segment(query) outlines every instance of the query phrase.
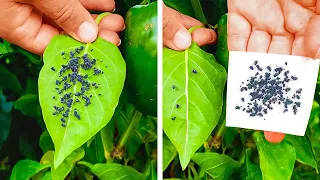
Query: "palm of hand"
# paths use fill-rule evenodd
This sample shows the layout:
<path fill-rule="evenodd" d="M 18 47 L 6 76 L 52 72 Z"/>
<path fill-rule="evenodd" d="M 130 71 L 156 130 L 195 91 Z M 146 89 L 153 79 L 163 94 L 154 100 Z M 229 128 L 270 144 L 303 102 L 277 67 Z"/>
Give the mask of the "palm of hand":
<path fill-rule="evenodd" d="M 228 20 L 228 38 L 229 50 L 259 52 L 296 55 L 302 56 L 306 56 L 314 58 L 320 46 L 320 38 L 317 34 L 320 30 L 320 16 L 316 14 L 320 12 L 320 1 L 317 6 L 316 0 L 307 1 L 305 0 L 252 0 L 228 0 L 229 11 Z"/>

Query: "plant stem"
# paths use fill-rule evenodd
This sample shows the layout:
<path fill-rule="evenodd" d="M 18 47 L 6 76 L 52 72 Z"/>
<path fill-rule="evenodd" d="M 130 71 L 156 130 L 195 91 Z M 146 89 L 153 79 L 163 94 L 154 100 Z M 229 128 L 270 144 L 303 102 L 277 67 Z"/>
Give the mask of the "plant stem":
<path fill-rule="evenodd" d="M 222 123 L 218 128 L 215 138 L 220 138 L 224 132 L 226 127 L 226 120 L 224 119 Z"/>
<path fill-rule="evenodd" d="M 117 147 L 118 149 L 122 149 L 127 142 L 133 131 L 136 125 L 139 121 L 142 115 L 142 113 L 136 110 L 135 109 L 129 125 L 125 132 L 124 133 L 121 137 L 119 143 Z"/>
<path fill-rule="evenodd" d="M 150 3 L 150 0 L 144 0 L 139 4 L 141 5 L 145 5 Z"/>
<path fill-rule="evenodd" d="M 104 150 L 104 154 L 106 161 L 106 162 L 110 163 L 113 162 L 113 157 L 112 159 L 111 153 L 113 149 L 113 142 L 112 144 L 113 138 L 113 129 L 111 129 L 109 124 L 103 128 L 100 132 L 102 142 Z M 113 123 L 113 121 L 112 121 L 108 123 Z"/>
<path fill-rule="evenodd" d="M 194 174 L 194 179 L 198 179 L 199 177 L 199 176 L 195 168 L 193 163 L 190 163 L 189 165 L 190 171 L 191 169 L 193 176 Z"/>
<path fill-rule="evenodd" d="M 193 10 L 197 19 L 203 24 L 208 24 L 206 18 L 202 9 L 202 8 L 201 4 L 199 0 L 191 0 L 191 5 L 192 3 Z"/>

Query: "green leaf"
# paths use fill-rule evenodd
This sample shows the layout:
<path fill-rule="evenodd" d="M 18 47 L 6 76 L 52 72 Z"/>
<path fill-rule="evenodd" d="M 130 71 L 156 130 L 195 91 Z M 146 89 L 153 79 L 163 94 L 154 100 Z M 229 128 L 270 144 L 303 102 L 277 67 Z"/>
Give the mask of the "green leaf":
<path fill-rule="evenodd" d="M 50 167 L 50 164 L 41 164 L 38 162 L 37 162 L 30 160 L 20 160 L 14 167 L 11 175 L 10 180 L 28 180 L 32 178 L 32 176 L 36 175 L 36 174 L 45 169 Z"/>
<path fill-rule="evenodd" d="M 163 140 L 163 159 L 162 161 L 163 165 L 163 169 L 161 170 L 165 171 L 167 167 L 168 167 L 171 162 L 175 157 L 177 155 L 177 151 L 175 147 L 164 133 Z"/>
<path fill-rule="evenodd" d="M 146 178 L 148 179 L 146 180 L 157 180 L 157 165 L 156 160 L 153 160 L 149 161 L 147 169 L 147 173 L 144 174 L 149 177 Z"/>
<path fill-rule="evenodd" d="M 38 94 L 38 82 L 37 78 L 34 78 L 28 77 L 27 81 L 26 90 L 25 89 L 26 94 Z"/>
<path fill-rule="evenodd" d="M 2 55 L 8 53 L 8 51 L 3 43 L 0 43 L 0 55 Z"/>
<path fill-rule="evenodd" d="M 202 0 L 201 3 L 202 8 L 205 14 L 207 20 L 209 24 L 213 25 L 217 24 L 221 16 L 227 13 L 227 0 Z"/>
<path fill-rule="evenodd" d="M 192 161 L 196 163 L 207 173 L 215 180 L 223 180 L 228 179 L 228 177 L 232 174 L 234 170 L 240 167 L 242 165 L 237 161 L 226 155 L 211 152 L 209 153 L 197 153 L 192 157 Z"/>
<path fill-rule="evenodd" d="M 41 179 L 42 180 L 52 180 L 52 178 L 51 171 L 47 171 L 43 176 Z"/>
<path fill-rule="evenodd" d="M 32 160 L 37 160 L 37 153 L 35 147 L 31 145 L 29 141 L 28 143 L 28 139 L 25 136 L 21 135 L 19 137 L 19 149 L 20 153 L 24 156 L 24 158 Z"/>
<path fill-rule="evenodd" d="M 55 167 L 59 166 L 64 159 L 76 149 L 80 147 L 104 127 L 110 120 L 118 103 L 120 95 L 124 85 L 125 75 L 125 63 L 117 46 L 100 38 L 90 44 L 83 44 L 75 40 L 68 36 L 62 35 L 54 37 L 45 51 L 44 56 L 44 64 L 39 76 L 39 98 L 45 123 L 49 133 L 55 145 Z M 83 93 L 88 99 L 92 94 L 91 103 L 86 107 L 83 96 L 79 97 L 74 96 L 76 92 L 81 92 L 82 83 L 77 81 L 74 85 L 68 77 L 66 81 L 72 86 L 59 95 L 55 87 L 62 89 L 63 85 L 55 86 L 56 80 L 60 80 L 69 73 L 73 73 L 69 70 L 65 71 L 60 78 L 59 76 L 62 65 L 67 65 L 70 52 L 74 52 L 76 48 L 80 48 L 82 45 L 85 49 L 75 55 L 77 57 L 81 57 L 78 63 L 83 64 L 83 55 L 88 54 L 88 57 L 96 59 L 95 68 L 103 71 L 103 74 L 94 75 L 93 69 L 86 70 L 78 65 L 79 72 L 75 72 L 77 77 L 84 77 L 87 73 L 89 78 L 84 78 L 86 82 L 85 86 L 94 82 L 98 84 L 98 88 L 91 87 Z M 62 127 L 61 119 L 68 107 L 59 100 L 67 93 L 71 93 L 70 99 L 73 100 L 70 110 L 66 119 L 65 127 Z M 64 107 L 64 111 L 53 117 L 54 105 L 60 107 Z M 81 118 L 80 121 L 74 114 L 74 109 L 76 109 Z M 66 55 L 61 55 L 63 50 Z M 76 98 L 81 102 L 75 102 Z M 53 66 L 56 71 L 51 70 Z"/>
<path fill-rule="evenodd" d="M 71 171 L 74 167 L 77 161 L 81 160 L 84 156 L 85 155 L 85 151 L 81 148 L 80 148 L 76 150 L 69 155 L 56 169 L 52 168 L 51 169 L 52 175 L 52 179 L 56 180 L 65 179 L 67 176 Z"/>
<path fill-rule="evenodd" d="M 178 11 L 183 14 L 193 17 L 195 17 L 193 9 L 190 1 L 189 0 L 185 1 L 177 0 L 163 0 L 163 1 L 167 6 L 172 8 Z"/>
<path fill-rule="evenodd" d="M 84 144 L 83 147 L 85 151 L 86 158 L 88 158 L 90 162 L 95 164 L 96 163 L 101 163 L 105 160 L 104 155 L 104 150 L 102 142 L 100 133 L 98 133 L 88 147 L 87 144 Z M 111 122 L 107 125 L 108 126 Z"/>
<path fill-rule="evenodd" d="M 229 147 L 233 142 L 236 137 L 239 133 L 238 129 L 233 127 L 226 127 L 225 131 L 225 135 L 224 133 L 223 138 L 226 144 L 226 147 Z"/>
<path fill-rule="evenodd" d="M 203 11 L 202 8 L 200 1 L 201 0 L 190 0 L 192 5 L 195 16 L 202 24 L 207 24 L 207 21 Z"/>
<path fill-rule="evenodd" d="M 317 163 L 315 157 L 313 153 L 312 148 L 306 136 L 302 136 L 286 135 L 286 137 L 285 139 L 291 143 L 294 147 L 296 152 L 296 159 L 302 163 L 309 165 L 317 170 L 318 173 Z"/>
<path fill-rule="evenodd" d="M 102 180 L 118 179 L 125 180 L 143 180 L 147 178 L 142 174 L 133 168 L 129 166 L 124 166 L 120 164 L 112 163 L 108 163 L 106 164 L 97 164 L 93 166 L 91 170 L 93 174 L 94 174 L 99 178 Z"/>
<path fill-rule="evenodd" d="M 54 145 L 50 136 L 48 132 L 49 131 L 44 131 L 41 135 L 39 141 L 39 145 L 42 150 L 43 153 L 45 153 L 50 150 L 54 150 Z"/>
<path fill-rule="evenodd" d="M 213 55 L 205 52 L 197 45 L 194 42 L 189 49 L 179 52 L 165 48 L 163 52 L 163 127 L 164 131 L 168 137 L 175 146 L 178 151 L 182 168 L 185 169 L 192 156 L 205 141 L 218 123 L 222 111 L 223 97 L 223 93 L 226 80 L 226 71 L 221 65 L 216 62 Z M 177 103 L 179 106 L 177 109 Z"/>
<path fill-rule="evenodd" d="M 246 149 L 246 163 L 245 161 L 247 174 L 246 180 L 262 180 L 262 174 L 260 169 L 258 165 L 251 163 L 250 159 L 251 155 L 251 149 Z"/>
<path fill-rule="evenodd" d="M 0 88 L 6 89 L 9 90 L 18 95 L 22 95 L 24 91 L 22 88 L 20 83 L 15 74 L 12 73 L 6 68 L 2 65 L 0 63 Z"/>
<path fill-rule="evenodd" d="M 34 94 L 26 94 L 19 98 L 14 104 L 15 109 L 20 110 L 24 115 L 33 117 L 40 118 L 41 116 L 41 110 L 38 98 L 38 96 Z"/>
<path fill-rule="evenodd" d="M 296 158 L 296 153 L 294 148 L 291 144 L 286 141 L 282 141 L 281 143 L 275 144 L 270 143 L 266 141 L 261 132 L 255 132 L 253 135 L 258 150 L 260 162 L 260 167 L 262 172 L 262 176 L 264 180 L 277 179 L 285 180 L 290 179 L 292 174 Z"/>

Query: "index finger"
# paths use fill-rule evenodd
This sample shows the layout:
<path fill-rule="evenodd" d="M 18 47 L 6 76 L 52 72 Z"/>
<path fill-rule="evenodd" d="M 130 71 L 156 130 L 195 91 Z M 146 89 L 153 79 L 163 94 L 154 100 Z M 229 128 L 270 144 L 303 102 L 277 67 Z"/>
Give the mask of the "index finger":
<path fill-rule="evenodd" d="M 103 11 L 110 12 L 115 10 L 115 1 L 113 0 L 79 0 L 79 1 L 86 9 L 91 10 Z"/>

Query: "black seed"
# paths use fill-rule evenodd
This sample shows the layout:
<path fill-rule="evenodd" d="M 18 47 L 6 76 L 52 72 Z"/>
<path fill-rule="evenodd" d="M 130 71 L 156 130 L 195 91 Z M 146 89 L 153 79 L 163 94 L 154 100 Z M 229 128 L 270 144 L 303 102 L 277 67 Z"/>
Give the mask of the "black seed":
<path fill-rule="evenodd" d="M 271 67 L 269 66 L 267 66 L 268 71 L 271 71 Z"/>
<path fill-rule="evenodd" d="M 77 111 L 78 110 L 74 109 L 74 116 L 78 119 L 80 120 L 80 116 Z"/>
<path fill-rule="evenodd" d="M 254 65 L 257 65 L 258 63 L 258 61 L 256 59 L 254 62 Z"/>
<path fill-rule="evenodd" d="M 58 80 L 56 80 L 56 85 L 59 85 L 60 83 L 60 81 Z"/>
<path fill-rule="evenodd" d="M 172 85 L 172 89 L 176 89 L 176 86 L 174 85 Z"/>
<path fill-rule="evenodd" d="M 97 84 L 94 82 L 93 81 L 92 86 L 95 86 Z"/>
<path fill-rule="evenodd" d="M 235 106 L 235 109 L 239 110 L 240 108 L 240 106 Z"/>
<path fill-rule="evenodd" d="M 60 119 L 62 123 L 65 123 L 66 122 L 65 118 L 61 117 L 63 118 Z"/>
<path fill-rule="evenodd" d="M 285 65 L 288 65 L 287 61 L 286 63 L 285 61 Z"/>
<path fill-rule="evenodd" d="M 86 74 L 85 73 L 84 78 L 88 78 L 88 74 Z"/>
<path fill-rule="evenodd" d="M 193 74 L 197 74 L 198 73 L 196 69 L 193 69 L 192 72 Z"/>
<path fill-rule="evenodd" d="M 175 117 L 170 118 L 173 120 L 174 120 L 177 118 Z"/>
<path fill-rule="evenodd" d="M 54 99 L 57 97 L 53 96 L 53 100 Z"/>
<path fill-rule="evenodd" d="M 57 112 L 53 112 L 52 115 L 57 115 L 59 113 Z"/>
<path fill-rule="evenodd" d="M 90 95 L 90 98 L 92 98 L 92 95 Z"/>
<path fill-rule="evenodd" d="M 61 125 L 62 127 L 66 127 L 66 124 L 62 123 Z"/>
<path fill-rule="evenodd" d="M 241 98 L 241 101 L 244 102 L 244 98 Z"/>
<path fill-rule="evenodd" d="M 89 51 L 93 51 L 93 49 L 92 49 Z"/>
<path fill-rule="evenodd" d="M 62 51 L 61 54 L 62 56 L 65 55 L 65 51 Z"/>
<path fill-rule="evenodd" d="M 179 108 L 181 106 L 178 104 L 176 104 L 176 108 Z"/>
<path fill-rule="evenodd" d="M 80 102 L 80 100 L 78 99 L 76 99 L 76 102 Z"/>
<path fill-rule="evenodd" d="M 293 80 L 297 80 L 299 79 L 295 76 L 291 76 L 291 79 Z"/>
<path fill-rule="evenodd" d="M 253 66 L 249 66 L 249 68 L 250 70 L 254 70 L 254 67 Z"/>
<path fill-rule="evenodd" d="M 57 70 L 53 67 L 51 67 L 52 72 L 53 71 L 55 71 Z"/>

